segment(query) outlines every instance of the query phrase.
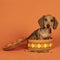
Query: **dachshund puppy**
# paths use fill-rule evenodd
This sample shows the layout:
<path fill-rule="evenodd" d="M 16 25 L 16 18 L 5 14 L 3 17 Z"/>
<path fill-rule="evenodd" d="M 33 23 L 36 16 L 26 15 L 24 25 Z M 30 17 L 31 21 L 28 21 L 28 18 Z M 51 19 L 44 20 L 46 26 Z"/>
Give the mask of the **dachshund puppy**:
<path fill-rule="evenodd" d="M 58 23 L 55 17 L 51 15 L 45 15 L 38 20 L 38 25 L 39 23 L 40 28 L 39 28 L 33 32 L 30 36 L 22 40 L 18 40 L 12 43 L 7 44 L 3 49 L 6 50 L 10 50 L 22 45 L 24 41 L 29 40 L 35 40 L 33 39 L 37 40 L 41 40 L 44 39 L 44 40 L 48 39 L 52 39 L 51 35 L 52 31 L 51 32 L 52 28 L 55 29 L 57 28 L 58 24 Z"/>

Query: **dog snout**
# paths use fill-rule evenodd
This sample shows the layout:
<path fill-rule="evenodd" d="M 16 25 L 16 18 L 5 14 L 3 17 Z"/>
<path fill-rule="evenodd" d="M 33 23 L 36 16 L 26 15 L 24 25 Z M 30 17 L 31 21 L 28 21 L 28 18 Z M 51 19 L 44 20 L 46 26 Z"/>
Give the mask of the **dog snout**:
<path fill-rule="evenodd" d="M 50 24 L 47 24 L 47 28 L 51 27 L 50 26 Z"/>

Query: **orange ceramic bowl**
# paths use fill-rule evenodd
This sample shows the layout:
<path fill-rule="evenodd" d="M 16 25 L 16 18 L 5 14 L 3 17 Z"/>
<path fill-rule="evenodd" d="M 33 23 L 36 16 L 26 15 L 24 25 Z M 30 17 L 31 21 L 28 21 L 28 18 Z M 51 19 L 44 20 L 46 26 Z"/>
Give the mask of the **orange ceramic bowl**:
<path fill-rule="evenodd" d="M 28 49 L 32 51 L 50 51 L 48 50 L 52 49 L 53 44 L 52 41 L 54 40 L 50 39 L 48 40 L 28 40 Z"/>

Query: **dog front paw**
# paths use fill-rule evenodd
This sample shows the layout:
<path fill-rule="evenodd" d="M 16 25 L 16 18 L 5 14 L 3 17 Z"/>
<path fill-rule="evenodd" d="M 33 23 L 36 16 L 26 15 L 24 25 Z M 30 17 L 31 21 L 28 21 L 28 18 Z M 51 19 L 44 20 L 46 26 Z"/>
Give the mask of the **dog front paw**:
<path fill-rule="evenodd" d="M 52 37 L 49 38 L 52 39 Z"/>

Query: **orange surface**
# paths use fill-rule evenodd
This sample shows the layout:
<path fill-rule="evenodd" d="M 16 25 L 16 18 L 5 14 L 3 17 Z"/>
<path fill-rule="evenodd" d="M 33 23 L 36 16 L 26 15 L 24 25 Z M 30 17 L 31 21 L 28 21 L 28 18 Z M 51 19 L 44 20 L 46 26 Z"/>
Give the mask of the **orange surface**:
<path fill-rule="evenodd" d="M 26 60 L 24 59 L 29 60 L 29 59 L 32 60 L 38 60 L 36 59 L 40 60 L 41 58 L 41 60 L 45 59 L 50 60 L 48 59 L 53 60 L 58 60 L 56 59 L 60 60 L 60 56 L 59 58 L 60 52 L 60 0 L 0 0 L 0 59 L 3 60 Z M 39 18 L 43 15 L 45 14 L 51 14 L 56 17 L 56 18 L 58 21 L 59 22 L 58 27 L 54 32 L 54 29 L 52 34 L 53 38 L 54 42 L 53 40 L 54 46 L 53 53 L 38 53 L 24 52 L 25 51 L 18 49 L 20 50 L 13 51 L 11 52 L 7 51 L 9 52 L 2 51 L 2 47 L 9 42 L 16 40 L 20 38 L 24 38 L 28 36 L 35 30 L 38 28 L 39 28 L 39 26 L 37 22 Z"/>
<path fill-rule="evenodd" d="M 30 52 L 26 50 L 22 50 L 14 51 L 9 51 L 11 52 L 7 51 L 8 52 L 2 51 L 0 53 L 0 59 L 3 60 L 60 60 L 60 52 L 59 54 L 60 48 L 55 48 L 48 53 L 40 53 L 34 52 Z"/>

